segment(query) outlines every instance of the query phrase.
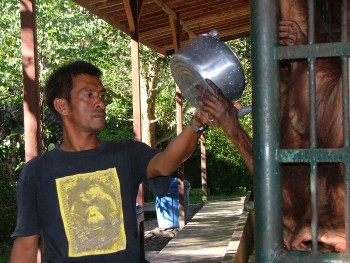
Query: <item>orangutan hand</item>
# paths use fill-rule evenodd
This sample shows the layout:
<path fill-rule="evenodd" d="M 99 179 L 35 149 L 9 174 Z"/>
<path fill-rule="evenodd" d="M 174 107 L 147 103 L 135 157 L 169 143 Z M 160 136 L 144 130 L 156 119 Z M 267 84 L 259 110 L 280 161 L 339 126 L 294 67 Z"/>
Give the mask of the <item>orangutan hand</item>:
<path fill-rule="evenodd" d="M 221 127 L 224 132 L 228 133 L 232 129 L 240 125 L 238 119 L 238 112 L 237 108 L 240 108 L 240 104 L 237 102 L 232 102 L 226 99 L 221 91 L 211 80 L 207 79 L 207 82 L 211 88 L 212 88 L 213 92 L 205 91 L 204 87 L 198 87 L 196 88 L 202 92 L 202 96 L 197 98 L 197 103 L 200 109 L 200 116 L 202 120 L 206 118 L 207 119 L 206 124 L 216 127 Z"/>
<path fill-rule="evenodd" d="M 280 21 L 279 26 L 279 30 L 280 44 L 286 46 L 302 45 L 307 43 L 307 38 L 305 34 L 302 31 L 299 25 L 294 21 Z"/>

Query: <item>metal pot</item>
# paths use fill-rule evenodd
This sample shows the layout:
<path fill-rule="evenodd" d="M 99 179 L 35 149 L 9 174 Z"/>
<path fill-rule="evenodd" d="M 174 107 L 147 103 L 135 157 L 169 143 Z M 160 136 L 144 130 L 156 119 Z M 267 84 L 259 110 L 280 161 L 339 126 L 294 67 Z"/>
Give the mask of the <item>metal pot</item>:
<path fill-rule="evenodd" d="M 195 88 L 198 85 L 204 87 L 206 91 L 213 92 L 212 88 L 208 85 L 205 79 L 210 79 L 220 88 L 226 98 L 230 100 L 237 100 L 242 94 L 245 88 L 246 80 L 242 66 L 234 51 L 227 46 L 224 42 L 219 39 L 217 31 L 213 30 L 208 34 L 204 34 L 192 39 L 190 43 L 177 51 L 172 57 L 170 66 L 173 77 L 186 99 L 194 105 L 196 105 L 196 98 L 203 94 Z"/>

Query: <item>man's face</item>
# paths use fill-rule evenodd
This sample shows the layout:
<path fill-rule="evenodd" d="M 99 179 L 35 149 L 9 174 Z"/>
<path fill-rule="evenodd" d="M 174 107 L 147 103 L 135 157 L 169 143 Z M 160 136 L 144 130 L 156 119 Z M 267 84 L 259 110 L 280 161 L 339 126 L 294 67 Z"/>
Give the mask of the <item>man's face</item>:
<path fill-rule="evenodd" d="M 70 126 L 78 131 L 87 132 L 95 132 L 103 130 L 105 126 L 105 103 L 104 99 L 105 89 L 102 84 L 100 80 L 97 76 L 91 76 L 86 74 L 76 75 L 78 76 L 73 77 L 73 87 L 71 93 L 71 99 L 68 105 L 68 111 L 66 120 L 65 124 Z"/>

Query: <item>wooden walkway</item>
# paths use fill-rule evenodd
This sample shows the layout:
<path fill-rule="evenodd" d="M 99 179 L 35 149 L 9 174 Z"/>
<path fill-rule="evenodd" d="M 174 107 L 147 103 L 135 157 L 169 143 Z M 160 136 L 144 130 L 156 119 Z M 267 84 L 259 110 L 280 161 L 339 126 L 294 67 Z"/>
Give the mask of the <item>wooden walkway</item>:
<path fill-rule="evenodd" d="M 238 249 L 239 241 L 241 237 L 247 216 L 243 209 L 245 197 L 216 201 L 205 204 L 201 209 L 192 219 L 167 245 L 164 249 L 159 252 L 146 251 L 146 259 L 152 263 L 183 262 L 189 263 L 196 262 L 201 263 L 228 262 L 232 262 Z M 239 233 L 236 232 L 237 228 Z"/>

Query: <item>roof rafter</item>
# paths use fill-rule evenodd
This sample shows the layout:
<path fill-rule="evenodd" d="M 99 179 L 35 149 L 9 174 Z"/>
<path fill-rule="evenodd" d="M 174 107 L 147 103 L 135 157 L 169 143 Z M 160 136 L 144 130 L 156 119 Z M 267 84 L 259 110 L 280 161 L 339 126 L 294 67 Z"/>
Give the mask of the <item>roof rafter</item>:
<path fill-rule="evenodd" d="M 161 0 L 153 0 L 157 5 L 161 7 L 163 11 L 164 11 L 169 15 L 170 15 L 175 19 L 177 19 L 178 15 L 166 4 Z M 183 29 L 185 31 L 189 34 L 190 38 L 195 37 L 196 35 L 186 24 L 185 22 L 180 19 L 179 22 Z"/>

